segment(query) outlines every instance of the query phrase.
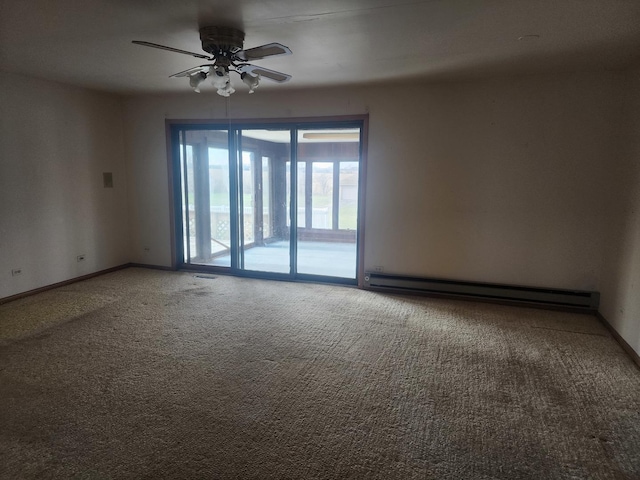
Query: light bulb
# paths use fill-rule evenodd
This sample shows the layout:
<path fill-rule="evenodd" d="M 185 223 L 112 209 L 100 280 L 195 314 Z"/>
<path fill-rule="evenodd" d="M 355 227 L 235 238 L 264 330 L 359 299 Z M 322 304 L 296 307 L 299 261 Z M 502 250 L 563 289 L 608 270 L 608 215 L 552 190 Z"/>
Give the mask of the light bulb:
<path fill-rule="evenodd" d="M 260 75 L 251 75 L 251 74 L 247 72 L 242 72 L 241 77 L 242 81 L 249 87 L 249 92 L 250 94 L 254 93 L 254 90 L 258 87 L 260 79 Z"/>
<path fill-rule="evenodd" d="M 222 96 L 227 97 L 236 91 L 231 85 L 228 71 L 222 67 L 215 67 L 214 70 L 215 75 L 212 76 L 212 83 L 217 89 L 217 93 Z"/>
<path fill-rule="evenodd" d="M 199 87 L 202 82 L 207 78 L 207 74 L 204 72 L 199 72 L 190 76 L 189 77 L 189 83 L 196 93 L 200 93 L 200 89 Z"/>

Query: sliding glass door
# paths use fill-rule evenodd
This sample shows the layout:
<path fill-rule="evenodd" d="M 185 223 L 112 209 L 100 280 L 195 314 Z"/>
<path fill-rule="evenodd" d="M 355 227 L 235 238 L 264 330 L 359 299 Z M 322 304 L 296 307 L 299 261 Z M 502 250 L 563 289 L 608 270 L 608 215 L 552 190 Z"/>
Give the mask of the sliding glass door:
<path fill-rule="evenodd" d="M 241 194 L 240 198 L 241 226 L 243 231 L 240 268 L 246 271 L 265 272 L 291 274 L 291 240 L 288 225 L 290 187 L 286 181 L 287 175 L 286 167 L 289 163 L 291 149 L 290 142 L 291 134 L 289 129 L 274 130 L 252 129 L 239 131 L 239 148 L 242 156 L 241 173 L 239 180 Z"/>
<path fill-rule="evenodd" d="M 298 173 L 298 205 L 304 205 L 303 215 L 299 217 L 297 228 L 297 271 L 302 274 L 317 275 L 356 279 L 358 192 L 359 167 L 360 159 L 360 129 L 347 128 L 343 129 L 327 128 L 325 129 L 298 129 L 297 155 Z"/>
<path fill-rule="evenodd" d="M 207 270 L 225 269 L 232 273 L 284 279 L 320 279 L 345 283 L 356 283 L 358 267 L 358 237 L 362 150 L 362 122 L 352 121 L 346 124 L 290 125 L 282 124 L 217 126 L 172 125 L 172 139 L 176 233 L 177 266 Z"/>
<path fill-rule="evenodd" d="M 228 142 L 228 132 L 224 130 L 190 130 L 183 132 L 180 147 L 181 198 L 182 202 L 183 236 L 183 263 L 188 264 L 200 264 L 231 267 L 231 190 L 230 175 L 231 169 Z"/>

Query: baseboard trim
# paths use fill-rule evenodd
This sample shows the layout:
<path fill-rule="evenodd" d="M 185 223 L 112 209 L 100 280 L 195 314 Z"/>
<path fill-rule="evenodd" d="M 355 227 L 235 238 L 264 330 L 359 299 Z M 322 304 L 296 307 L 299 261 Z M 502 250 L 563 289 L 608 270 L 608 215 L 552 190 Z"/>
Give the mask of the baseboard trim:
<path fill-rule="evenodd" d="M 144 268 L 159 270 L 166 271 L 177 271 L 177 268 L 175 268 L 168 266 L 155 265 L 138 263 L 129 263 L 127 266 L 129 267 Z"/>
<path fill-rule="evenodd" d="M 595 314 L 596 316 L 601 322 L 610 332 L 614 338 L 620 345 L 623 349 L 631 358 L 638 368 L 640 369 L 640 356 L 628 343 L 606 319 L 598 310 Z"/>
<path fill-rule="evenodd" d="M 2 298 L 0 298 L 0 305 L 6 303 L 30 296 L 50 290 L 71 284 L 109 273 L 130 267 L 132 265 L 128 263 L 84 275 L 41 287 L 14 295 Z"/>

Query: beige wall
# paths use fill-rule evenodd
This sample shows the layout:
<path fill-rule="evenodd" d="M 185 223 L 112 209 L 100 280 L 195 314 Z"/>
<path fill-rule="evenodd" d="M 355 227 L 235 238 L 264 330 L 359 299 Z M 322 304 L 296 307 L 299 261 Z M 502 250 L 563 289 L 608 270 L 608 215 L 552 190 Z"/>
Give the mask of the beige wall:
<path fill-rule="evenodd" d="M 243 118 L 370 114 L 369 150 L 367 188 L 365 266 L 381 265 L 389 272 L 478 281 L 582 289 L 598 289 L 606 222 L 605 193 L 601 180 L 619 148 L 613 140 L 619 119 L 619 76 L 612 74 L 576 74 L 428 85 L 406 85 L 297 92 L 282 94 L 260 91 L 250 96 L 240 90 L 227 101 L 216 94 L 156 96 L 140 96 L 126 99 L 125 108 L 129 177 L 132 183 L 131 224 L 133 261 L 169 266 L 170 254 L 164 118 L 225 118 L 228 109 L 230 117 Z"/>
<path fill-rule="evenodd" d="M 115 266 L 128 262 L 127 204 L 122 127 L 122 103 L 119 97 L 10 74 L 0 73 L 0 298 Z M 115 189 L 102 189 L 102 172 L 113 172 Z M 22 269 L 23 275 L 12 277 L 11 269 Z M 86 260 L 78 264 L 76 256 L 86 254 Z"/>
<path fill-rule="evenodd" d="M 624 147 L 619 163 L 612 169 L 609 181 L 610 189 L 609 195 L 614 200 L 610 213 L 610 227 L 605 256 L 605 267 L 601 284 L 602 301 L 600 311 L 634 350 L 640 355 L 640 69 L 629 74 L 625 88 L 625 106 L 623 118 L 625 122 L 620 132 L 620 142 Z"/>

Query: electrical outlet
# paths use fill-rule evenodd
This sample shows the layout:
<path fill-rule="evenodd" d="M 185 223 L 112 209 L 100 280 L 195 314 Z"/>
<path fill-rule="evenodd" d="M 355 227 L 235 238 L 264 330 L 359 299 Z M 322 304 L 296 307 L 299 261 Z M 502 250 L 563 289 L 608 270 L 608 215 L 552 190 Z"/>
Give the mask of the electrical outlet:
<path fill-rule="evenodd" d="M 377 272 L 382 272 L 384 271 L 384 267 L 382 266 L 374 266 L 374 271 Z"/>
<path fill-rule="evenodd" d="M 11 272 L 12 276 L 18 276 L 22 274 L 22 270 L 20 269 L 12 269 Z"/>
<path fill-rule="evenodd" d="M 85 256 L 84 254 L 82 255 L 78 255 L 77 258 L 77 262 L 81 262 L 85 260 Z"/>

